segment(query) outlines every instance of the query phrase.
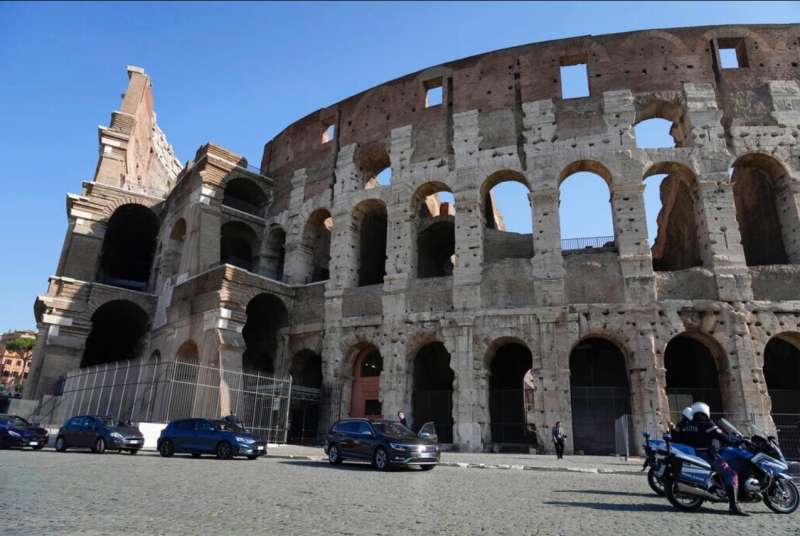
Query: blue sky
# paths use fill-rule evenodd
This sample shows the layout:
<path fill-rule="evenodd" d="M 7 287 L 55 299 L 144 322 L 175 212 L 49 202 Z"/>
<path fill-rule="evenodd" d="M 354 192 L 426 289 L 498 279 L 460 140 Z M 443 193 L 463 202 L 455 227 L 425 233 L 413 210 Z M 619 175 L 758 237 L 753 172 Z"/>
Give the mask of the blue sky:
<path fill-rule="evenodd" d="M 125 65 L 142 65 L 153 79 L 159 123 L 183 162 L 191 158 L 199 145 L 211 140 L 243 154 L 257 166 L 264 143 L 290 123 L 311 112 L 380 83 L 432 65 L 504 47 L 564 37 L 662 27 L 734 23 L 784 23 L 800 21 L 799 3 L 553 3 L 424 3 L 402 4 L 158 3 L 1 3 L 0 8 L 0 101 L 3 105 L 0 149 L 3 159 L 1 179 L 6 201 L 0 215 L 0 243 L 6 259 L 0 266 L 0 288 L 4 298 L 0 313 L 0 330 L 34 327 L 32 307 L 35 296 L 46 291 L 48 276 L 54 273 L 66 229 L 65 193 L 81 191 L 81 182 L 92 178 L 97 156 L 97 125 L 106 125 L 126 86 Z M 609 198 L 604 185 L 575 180 L 579 186 L 562 194 L 569 197 L 569 215 L 587 214 L 589 201 Z M 597 236 L 611 234 L 600 218 L 577 218 L 576 227 L 563 230 L 566 236 Z M 525 216 L 508 221 L 510 228 L 523 229 Z M 520 195 L 501 199 L 501 208 L 519 201 Z"/>

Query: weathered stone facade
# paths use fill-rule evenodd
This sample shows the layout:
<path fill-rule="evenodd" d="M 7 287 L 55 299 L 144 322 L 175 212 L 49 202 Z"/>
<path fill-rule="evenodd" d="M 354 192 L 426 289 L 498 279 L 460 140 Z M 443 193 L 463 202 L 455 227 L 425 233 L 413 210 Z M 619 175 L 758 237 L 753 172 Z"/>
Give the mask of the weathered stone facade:
<path fill-rule="evenodd" d="M 109 128 L 100 130 L 101 153 L 96 175 L 80 195 L 68 195 L 69 227 L 57 273 L 35 305 L 40 335 L 26 397 L 49 394 L 59 375 L 86 362 L 86 353 L 111 359 L 177 354 L 186 341 L 193 341 L 198 362 L 234 369 L 248 368 L 247 359 L 269 359 L 253 366 L 272 373 L 289 373 L 294 356 L 308 350 L 320 356 L 323 393 L 320 429 L 351 410 L 351 386 L 366 349 L 378 350 L 383 360 L 379 381 L 380 411 L 385 415 L 414 408 L 415 356 L 430 343 L 442 343 L 451 357 L 453 445 L 466 450 L 488 449 L 504 440 L 492 436 L 492 360 L 511 343 L 529 351 L 531 372 L 526 381 L 526 419 L 546 449 L 554 421 L 571 430 L 575 402 L 570 355 L 585 341 L 607 341 L 624 359 L 628 408 L 637 431 L 662 429 L 669 419 L 667 345 L 680 336 L 704 347 L 718 373 L 720 408 L 734 420 L 774 429 L 764 367 L 765 346 L 775 335 L 795 345 L 800 333 L 800 25 L 690 27 L 573 38 L 501 50 L 426 69 L 366 91 L 299 120 L 266 144 L 260 170 L 251 170 L 244 159 L 216 145 L 204 145 L 182 170 L 155 122 L 148 78 L 139 68 L 129 68 L 129 89 Z M 559 224 L 559 186 L 563 179 L 577 171 L 593 171 L 608 182 L 615 237 L 612 247 L 562 252 Z M 157 215 L 155 251 L 148 277 L 139 285 L 116 273 L 104 244 L 115 209 L 133 203 Z M 487 222 L 489 189 L 502 179 L 522 182 L 530 191 L 534 232 L 520 241 Z M 144 314 L 138 339 L 123 357 L 112 342 L 86 344 L 99 308 L 118 299 L 134 303 Z M 455 229 L 451 272 L 419 278 L 426 261 L 421 234 L 436 224 Z M 673 185 L 662 189 L 664 203 L 654 255 L 649 248 L 643 201 L 644 179 L 654 174 L 668 174 Z M 656 116 L 673 122 L 674 149 L 637 149 L 633 125 Z M 560 98 L 559 66 L 586 63 L 591 95 L 574 99 Z M 455 213 L 420 213 L 420 203 L 437 190 L 453 192 Z M 368 277 L 375 252 L 385 247 L 384 277 Z M 721 68 L 720 48 L 736 49 L 740 68 Z M 442 87 L 442 105 L 426 106 L 426 89 Z M 392 183 L 382 186 L 372 177 L 390 166 Z M 262 293 L 273 301 L 252 306 Z M 334 126 L 333 140 L 322 134 Z"/>

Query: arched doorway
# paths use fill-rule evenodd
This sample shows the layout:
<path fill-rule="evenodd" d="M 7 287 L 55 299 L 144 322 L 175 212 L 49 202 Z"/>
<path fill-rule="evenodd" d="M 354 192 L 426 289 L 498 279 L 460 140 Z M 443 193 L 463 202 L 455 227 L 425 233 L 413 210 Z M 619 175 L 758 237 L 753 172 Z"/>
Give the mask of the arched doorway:
<path fill-rule="evenodd" d="M 378 284 L 382 284 L 385 275 L 387 235 L 387 227 L 388 223 L 386 207 L 380 200 L 369 199 L 361 202 L 353 209 L 353 230 L 357 233 L 355 257 L 358 261 L 358 286 L 366 286 Z"/>
<path fill-rule="evenodd" d="M 142 350 L 144 337 L 147 331 L 149 319 L 146 312 L 134 303 L 126 300 L 115 300 L 107 303 L 98 308 L 91 317 L 92 323 L 92 328 L 87 338 L 80 368 L 123 360 L 130 360 L 138 357 Z"/>
<path fill-rule="evenodd" d="M 321 357 L 316 353 L 310 350 L 303 350 L 293 356 L 290 364 L 289 371 L 292 378 L 292 393 L 290 411 L 290 422 L 288 434 L 288 442 L 298 444 L 315 444 L 318 440 L 320 394 L 322 383 Z"/>
<path fill-rule="evenodd" d="M 383 366 L 383 359 L 376 347 L 369 347 L 360 351 L 355 361 L 352 388 L 350 417 L 381 417 L 382 411 L 380 397 L 380 376 Z"/>
<path fill-rule="evenodd" d="M 270 230 L 267 236 L 265 252 L 264 267 L 265 275 L 279 281 L 283 281 L 284 276 L 286 232 L 279 226 L 273 226 Z"/>
<path fill-rule="evenodd" d="M 257 235 L 250 226 L 244 223 L 235 221 L 222 224 L 220 238 L 220 263 L 233 265 L 248 271 L 253 271 L 254 265 L 253 259 L 257 246 Z"/>
<path fill-rule="evenodd" d="M 621 416 L 630 414 L 630 392 L 625 357 L 616 345 L 602 338 L 592 337 L 581 340 L 570 352 L 570 384 L 574 451 L 589 454 L 612 454 L 616 451 L 615 436 L 615 422 Z"/>
<path fill-rule="evenodd" d="M 264 217 L 264 208 L 267 202 L 267 198 L 263 191 L 256 183 L 249 179 L 243 178 L 236 178 L 231 180 L 227 183 L 224 191 L 222 204 L 229 207 L 251 214 L 258 217 Z"/>
<path fill-rule="evenodd" d="M 491 439 L 493 443 L 503 449 L 505 445 L 524 445 L 527 450 L 526 421 L 524 395 L 524 376 L 532 368 L 532 355 L 529 349 L 522 344 L 515 342 L 506 342 L 500 344 L 491 358 L 490 367 L 490 393 L 489 400 Z"/>
<path fill-rule="evenodd" d="M 288 325 L 288 312 L 283 302 L 278 297 L 264 293 L 258 295 L 249 302 L 246 309 L 247 320 L 242 332 L 246 347 L 242 359 L 242 367 L 245 372 L 270 374 L 274 373 L 281 348 L 280 330 Z"/>
<path fill-rule="evenodd" d="M 135 290 L 144 290 L 149 279 L 154 255 L 159 224 L 157 216 L 149 208 L 136 204 L 125 204 L 116 209 L 109 220 L 103 243 L 99 280 L 103 283 Z"/>
<path fill-rule="evenodd" d="M 206 384 L 207 378 L 201 378 L 199 363 L 199 353 L 197 345 L 192 340 L 187 340 L 179 348 L 175 357 L 175 364 L 174 379 L 170 398 L 169 419 L 183 418 L 203 415 L 199 408 L 203 406 L 203 401 L 198 399 L 198 394 L 202 396 L 207 393 L 198 392 L 198 384 Z"/>
<path fill-rule="evenodd" d="M 453 272 L 456 260 L 455 251 L 455 199 L 448 186 L 442 183 L 432 182 L 421 186 L 412 198 L 412 208 L 415 220 L 416 234 L 416 270 L 418 278 L 427 278 L 451 276 Z"/>
<path fill-rule="evenodd" d="M 773 336 L 767 343 L 764 353 L 764 375 L 772 405 L 772 417 L 778 432 L 778 437 L 785 455 L 796 459 L 800 454 L 800 333 L 784 333 Z"/>
<path fill-rule="evenodd" d="M 440 443 L 453 443 L 453 419 L 452 414 L 453 402 L 452 398 L 453 390 L 454 373 L 450 366 L 450 355 L 442 342 L 434 342 L 423 346 L 418 352 L 413 363 L 412 423 L 413 428 L 416 432 L 425 423 L 431 421 L 435 424 Z"/>
<path fill-rule="evenodd" d="M 318 209 L 309 218 L 304 229 L 301 251 L 301 261 L 303 266 L 301 275 L 302 281 L 312 283 L 327 280 L 329 276 L 331 237 L 331 230 L 333 226 L 333 221 L 328 209 Z"/>
<path fill-rule="evenodd" d="M 680 418 L 680 413 L 683 408 L 697 401 L 706 402 L 711 408 L 712 414 L 719 416 L 723 410 L 722 397 L 719 378 L 719 373 L 714 356 L 708 345 L 692 334 L 682 334 L 673 338 L 668 344 L 665 351 L 664 360 L 666 371 L 666 392 L 669 403 L 671 421 L 676 424 Z"/>

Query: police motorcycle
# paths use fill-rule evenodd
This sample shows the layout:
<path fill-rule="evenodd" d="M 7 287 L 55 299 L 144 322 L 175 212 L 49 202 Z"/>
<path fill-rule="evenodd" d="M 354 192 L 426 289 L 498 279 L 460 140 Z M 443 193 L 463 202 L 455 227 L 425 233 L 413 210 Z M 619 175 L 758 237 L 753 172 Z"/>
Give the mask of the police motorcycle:
<path fill-rule="evenodd" d="M 774 437 L 768 436 L 756 426 L 752 427 L 757 433 L 750 439 L 745 438 L 732 424 L 723 418 L 718 421 L 725 433 L 736 439 L 736 444 L 718 449 L 720 455 L 739 476 L 739 501 L 753 503 L 763 500 L 767 507 L 776 513 L 787 514 L 793 513 L 800 503 L 800 494 L 788 471 L 789 467 Z M 666 497 L 676 510 L 687 512 L 696 512 L 706 500 L 713 502 L 728 502 L 728 495 L 721 475 L 714 472 L 708 462 L 695 454 L 691 447 L 672 443 L 670 435 L 665 434 L 666 450 L 656 452 L 656 463 L 660 464 L 656 473 L 662 480 Z"/>
<path fill-rule="evenodd" d="M 667 455 L 667 442 L 664 440 L 657 440 L 651 439 L 651 434 L 643 432 L 644 442 L 642 446 L 645 454 L 645 460 L 641 471 L 645 471 L 649 467 L 647 475 L 647 480 L 649 485 L 654 492 L 660 496 L 664 496 L 665 492 L 662 475 L 664 474 L 665 470 L 663 466 Z M 694 449 L 685 445 L 672 442 L 670 448 L 682 450 L 689 454 L 694 454 Z M 669 433 L 664 437 L 670 437 Z"/>

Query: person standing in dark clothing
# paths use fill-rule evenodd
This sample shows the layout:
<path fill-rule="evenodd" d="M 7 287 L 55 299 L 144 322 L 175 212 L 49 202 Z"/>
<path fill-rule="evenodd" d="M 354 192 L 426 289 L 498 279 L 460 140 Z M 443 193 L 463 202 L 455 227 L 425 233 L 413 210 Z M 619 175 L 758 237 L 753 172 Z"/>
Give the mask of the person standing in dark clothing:
<path fill-rule="evenodd" d="M 404 413 L 402 410 L 397 413 L 398 420 L 402 425 L 407 427 L 407 421 Z"/>
<path fill-rule="evenodd" d="M 684 441 L 695 449 L 696 453 L 708 462 L 716 472 L 722 476 L 729 499 L 729 512 L 734 515 L 747 516 L 748 514 L 742 511 L 738 504 L 738 475 L 719 454 L 718 447 L 719 443 L 736 443 L 735 438 L 731 438 L 722 431 L 710 417 L 710 409 L 708 405 L 702 402 L 695 402 L 692 407 L 692 421 L 686 426 L 682 436 Z"/>
<path fill-rule="evenodd" d="M 563 459 L 564 447 L 564 443 L 567 436 L 563 432 L 560 425 L 560 421 L 557 421 L 552 429 L 552 437 L 555 447 L 558 460 L 559 459 Z"/>

